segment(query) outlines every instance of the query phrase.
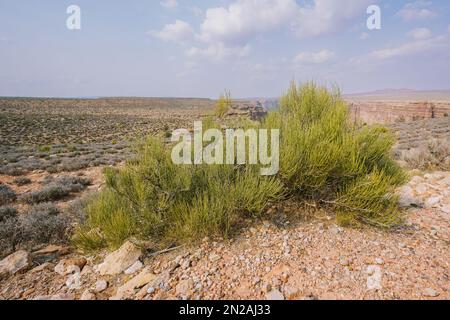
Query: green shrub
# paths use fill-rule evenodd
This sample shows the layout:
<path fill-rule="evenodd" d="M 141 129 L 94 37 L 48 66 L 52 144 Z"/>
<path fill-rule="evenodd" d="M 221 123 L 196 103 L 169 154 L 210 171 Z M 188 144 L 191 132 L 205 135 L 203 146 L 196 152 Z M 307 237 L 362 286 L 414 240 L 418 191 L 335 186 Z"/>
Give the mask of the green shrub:
<path fill-rule="evenodd" d="M 232 100 L 230 91 L 228 90 L 224 90 L 226 91 L 222 94 L 220 96 L 216 103 L 216 105 L 214 109 L 214 115 L 220 118 L 222 118 L 226 115 L 230 108 L 232 104 Z"/>
<path fill-rule="evenodd" d="M 141 147 L 136 158 L 129 161 L 122 170 L 108 169 L 105 173 L 107 186 L 86 208 L 86 222 L 79 226 L 73 241 L 79 248 L 86 250 L 98 249 L 104 246 L 117 247 L 127 238 L 135 237 L 154 241 L 156 247 L 166 244 L 181 243 L 202 238 L 207 235 L 228 237 L 232 232 L 237 222 L 248 216 L 261 214 L 270 201 L 275 201 L 281 197 L 282 185 L 276 178 L 260 177 L 258 168 L 227 165 L 204 165 L 198 166 L 173 164 L 170 149 L 166 148 L 161 139 L 149 138 Z"/>
<path fill-rule="evenodd" d="M 399 221 L 400 214 L 396 207 L 397 199 L 392 194 L 395 188 L 406 181 L 406 175 L 398 165 L 391 159 L 390 152 L 396 139 L 386 128 L 361 126 L 350 121 L 347 105 L 341 98 L 337 90 L 331 92 L 312 83 L 299 88 L 293 83 L 288 92 L 281 98 L 279 110 L 270 112 L 262 126 L 270 128 L 281 128 L 280 155 L 280 171 L 279 176 L 292 194 L 300 200 L 314 200 L 319 204 L 329 206 L 339 214 L 340 220 L 353 223 L 361 222 L 388 227 Z"/>
<path fill-rule="evenodd" d="M 406 181 L 406 174 L 389 156 L 395 140 L 393 135 L 385 128 L 359 125 L 350 120 L 347 106 L 337 91 L 330 92 L 311 83 L 299 88 L 294 83 L 281 100 L 279 110 L 270 112 L 262 124 L 248 123 L 240 124 L 243 128 L 255 126 L 270 129 L 280 129 L 280 170 L 277 176 L 269 177 L 261 176 L 258 165 L 176 165 L 172 162 L 170 148 L 164 145 L 163 138 L 148 138 L 137 150 L 137 156 L 127 162 L 123 169 L 106 169 L 106 187 L 91 201 L 86 206 L 86 221 L 77 227 L 73 241 L 80 249 L 88 251 L 106 247 L 115 248 L 131 237 L 149 240 L 157 247 L 193 241 L 208 236 L 230 237 L 245 218 L 258 217 L 270 203 L 278 201 L 288 195 L 300 201 L 315 201 L 317 205 L 335 211 L 340 223 L 353 225 L 363 223 L 388 228 L 401 220 L 394 189 Z M 203 125 L 203 130 L 218 126 L 210 117 Z"/>

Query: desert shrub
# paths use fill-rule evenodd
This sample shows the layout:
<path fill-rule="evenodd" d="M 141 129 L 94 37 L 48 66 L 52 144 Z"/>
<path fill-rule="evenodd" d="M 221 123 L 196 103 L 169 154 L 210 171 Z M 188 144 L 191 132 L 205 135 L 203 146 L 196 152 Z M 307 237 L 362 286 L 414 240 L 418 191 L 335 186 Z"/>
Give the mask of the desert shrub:
<path fill-rule="evenodd" d="M 415 148 L 398 152 L 398 158 L 406 162 L 411 169 L 430 170 L 438 169 L 439 170 L 450 170 L 450 139 L 443 138 L 441 139 L 431 139 Z"/>
<path fill-rule="evenodd" d="M 1 206 L 0 209 L 0 222 L 3 222 L 9 219 L 17 217 L 18 212 L 17 211 L 16 209 L 8 206 Z"/>
<path fill-rule="evenodd" d="M 91 182 L 92 180 L 82 177 L 63 176 L 55 179 L 51 178 L 46 178 L 43 182 L 49 185 L 40 190 L 28 192 L 21 195 L 20 200 L 25 203 L 32 204 L 55 201 L 59 200 L 67 196 L 71 193 L 77 193 L 83 191 Z"/>
<path fill-rule="evenodd" d="M 86 222 L 79 226 L 73 241 L 76 245 L 85 250 L 97 249 L 104 246 L 116 247 L 129 237 L 134 237 L 152 240 L 157 247 L 169 243 L 181 243 L 202 238 L 206 235 L 227 237 L 231 234 L 237 222 L 248 216 L 261 214 L 270 201 L 276 200 L 281 196 L 282 186 L 278 179 L 260 176 L 258 168 L 227 165 L 207 166 L 175 165 L 172 161 L 170 152 L 159 138 L 150 138 L 139 148 L 138 155 L 121 170 L 107 169 L 105 173 L 106 179 L 106 188 L 97 195 L 86 207 Z"/>
<path fill-rule="evenodd" d="M 358 125 L 350 121 L 347 105 L 341 98 L 337 90 L 330 92 L 311 83 L 302 87 L 293 84 L 280 101 L 280 109 L 269 113 L 263 123 L 264 127 L 281 129 L 280 153 L 280 178 L 293 196 L 300 200 L 312 200 L 329 207 L 337 212 L 341 221 L 354 224 L 362 222 L 385 227 L 391 226 L 398 221 L 400 214 L 396 206 L 397 200 L 393 195 L 395 188 L 405 182 L 406 176 L 400 167 L 391 159 L 390 151 L 395 141 L 394 136 L 385 128 Z"/>
<path fill-rule="evenodd" d="M 0 222 L 0 257 L 5 256 L 19 249 L 31 249 L 37 246 L 58 243 L 64 243 L 68 241 L 70 228 L 70 220 L 65 214 L 61 214 L 57 208 L 52 204 L 45 203 L 30 207 L 28 211 L 18 216 L 17 211 L 12 215 Z"/>
<path fill-rule="evenodd" d="M 221 94 L 218 100 L 214 109 L 214 115 L 220 118 L 224 117 L 228 111 L 232 104 L 232 100 L 230 91 L 228 90 L 224 90 L 226 91 L 222 94 Z"/>
<path fill-rule="evenodd" d="M 52 204 L 45 203 L 31 207 L 27 213 L 21 216 L 22 241 L 31 247 L 41 244 L 54 243 L 59 243 L 64 242 L 67 238 L 66 232 L 70 225 L 69 220 L 66 215 L 60 213 L 58 209 Z"/>
<path fill-rule="evenodd" d="M 22 177 L 18 177 L 13 180 L 13 183 L 17 185 L 18 186 L 23 186 L 31 183 L 31 179 L 27 177 L 21 176 Z"/>
<path fill-rule="evenodd" d="M 13 202 L 16 198 L 17 196 L 15 192 L 7 185 L 0 182 L 0 206 Z"/>
<path fill-rule="evenodd" d="M 39 147 L 38 150 L 44 154 L 51 151 L 51 146 L 47 145 L 43 145 Z"/>
<path fill-rule="evenodd" d="M 0 222 L 0 259 L 15 251 L 20 243 L 21 234 L 21 230 L 19 225 L 19 221 L 17 217 L 11 217 Z"/>
<path fill-rule="evenodd" d="M 170 149 L 164 145 L 163 138 L 148 138 L 136 151 L 136 156 L 127 162 L 123 169 L 106 169 L 106 187 L 85 206 L 86 221 L 77 228 L 73 241 L 82 250 L 93 250 L 105 247 L 117 247 L 130 237 L 149 240 L 157 247 L 192 241 L 208 236 L 228 237 L 234 232 L 245 218 L 258 217 L 271 202 L 276 202 L 288 195 L 302 202 L 315 201 L 317 205 L 334 210 L 341 223 L 354 225 L 364 223 L 381 227 L 389 227 L 399 222 L 401 218 L 394 190 L 406 180 L 406 175 L 392 159 L 390 154 L 395 138 L 386 128 L 363 126 L 350 121 L 347 106 L 338 93 L 310 84 L 298 88 L 294 83 L 281 100 L 279 110 L 270 112 L 262 124 L 250 123 L 241 124 L 243 128 L 255 126 L 270 129 L 280 129 L 280 170 L 278 175 L 270 177 L 261 176 L 258 165 L 176 165 L 171 161 Z M 217 126 L 210 117 L 203 124 L 203 129 Z"/>

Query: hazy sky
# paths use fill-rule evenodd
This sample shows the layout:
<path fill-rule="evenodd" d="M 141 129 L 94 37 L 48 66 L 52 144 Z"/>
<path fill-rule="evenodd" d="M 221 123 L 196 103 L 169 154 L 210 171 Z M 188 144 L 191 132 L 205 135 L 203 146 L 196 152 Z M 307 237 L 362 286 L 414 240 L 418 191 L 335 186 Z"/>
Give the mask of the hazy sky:
<path fill-rule="evenodd" d="M 290 80 L 314 80 L 324 83 L 336 83 L 347 93 L 368 91 L 389 88 L 432 89 L 450 89 L 450 0 L 391 1 L 385 0 L 180 0 L 142 0 L 122 1 L 100 0 L 0 0 L 0 96 L 178 96 L 215 97 L 227 87 L 235 97 L 277 96 L 286 88 Z M 381 9 L 381 30 L 368 30 L 366 23 L 368 5 L 377 4 Z M 67 15 L 66 10 L 69 5 L 78 5 L 81 10 L 81 30 L 69 30 L 66 26 Z"/>

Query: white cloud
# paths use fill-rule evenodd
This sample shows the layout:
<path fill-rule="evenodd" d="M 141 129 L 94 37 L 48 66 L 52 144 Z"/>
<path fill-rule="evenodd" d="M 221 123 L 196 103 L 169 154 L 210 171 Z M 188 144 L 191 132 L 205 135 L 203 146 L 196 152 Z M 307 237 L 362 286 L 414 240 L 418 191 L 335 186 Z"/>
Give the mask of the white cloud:
<path fill-rule="evenodd" d="M 434 18 L 437 14 L 429 8 L 431 4 L 431 1 L 419 0 L 415 2 L 407 3 L 396 15 L 400 17 L 405 21 L 419 20 L 423 20 L 427 19 Z"/>
<path fill-rule="evenodd" d="M 414 39 L 418 40 L 422 40 L 430 38 L 432 35 L 432 31 L 427 28 L 416 28 L 409 32 L 408 35 L 409 36 Z"/>
<path fill-rule="evenodd" d="M 191 58 L 204 58 L 215 61 L 220 61 L 229 58 L 234 57 L 238 57 L 240 58 L 248 56 L 250 51 L 250 45 L 232 47 L 226 46 L 222 43 L 216 43 L 208 46 L 206 48 L 192 47 L 186 51 L 186 55 Z"/>
<path fill-rule="evenodd" d="M 344 26 L 358 18 L 363 20 L 366 16 L 366 10 L 369 5 L 378 1 L 370 0 L 342 0 L 338 1 L 332 0 L 315 0 L 313 5 L 300 8 L 294 25 L 296 34 L 302 37 L 318 36 L 324 34 L 328 34 L 342 30 Z"/>
<path fill-rule="evenodd" d="M 276 29 L 290 21 L 296 14 L 298 7 L 295 0 L 237 0 L 227 8 L 221 7 L 211 8 L 206 11 L 206 17 L 201 26 L 201 31 L 200 36 L 205 41 L 211 42 L 216 41 L 226 43 L 246 43 L 258 34 Z"/>
<path fill-rule="evenodd" d="M 378 0 L 313 0 L 313 4 L 305 4 L 301 6 L 294 0 L 236 0 L 228 8 L 222 7 L 207 9 L 206 18 L 201 27 L 201 38 L 206 41 L 215 41 L 241 43 L 248 41 L 259 34 L 272 31 L 282 27 L 290 27 L 295 33 L 301 37 L 317 36 L 338 31 L 356 18 L 364 18 L 366 14 L 366 7 Z"/>
<path fill-rule="evenodd" d="M 432 38 L 423 40 L 419 40 L 403 44 L 396 47 L 392 47 L 372 52 L 369 56 L 369 58 L 380 60 L 383 60 L 401 57 L 405 56 L 418 54 L 440 48 L 448 48 L 449 44 L 447 38 L 443 36 L 439 36 Z"/>
<path fill-rule="evenodd" d="M 199 42 L 192 44 L 192 48 L 188 52 L 188 56 L 201 56 L 215 59 L 233 56 L 242 57 L 249 52 L 252 40 L 262 35 L 283 29 L 288 30 L 301 38 L 321 35 L 338 32 L 357 19 L 364 21 L 367 6 L 379 0 L 310 0 L 302 2 L 295 0 L 234 0 L 230 5 L 210 8 L 205 11 L 205 16 L 198 33 L 192 38 L 193 30 L 189 25 L 179 21 L 175 24 L 165 26 L 163 30 L 151 33 L 163 40 L 181 41 L 187 38 L 194 39 Z"/>
<path fill-rule="evenodd" d="M 298 63 L 307 64 L 321 64 L 327 62 L 331 60 L 335 57 L 335 53 L 331 51 L 327 50 L 321 50 L 323 51 L 315 52 L 304 52 L 300 53 L 294 58 L 294 62 Z"/>
<path fill-rule="evenodd" d="M 164 8 L 172 9 L 177 7 L 178 5 L 178 4 L 177 0 L 164 0 L 160 2 L 161 6 L 166 7 Z"/>
<path fill-rule="evenodd" d="M 176 20 L 176 22 L 172 24 L 169 24 L 163 27 L 162 31 L 150 31 L 149 34 L 162 40 L 166 41 L 181 42 L 179 43 L 190 41 L 194 35 L 194 31 L 192 27 L 187 23 L 181 20 Z"/>

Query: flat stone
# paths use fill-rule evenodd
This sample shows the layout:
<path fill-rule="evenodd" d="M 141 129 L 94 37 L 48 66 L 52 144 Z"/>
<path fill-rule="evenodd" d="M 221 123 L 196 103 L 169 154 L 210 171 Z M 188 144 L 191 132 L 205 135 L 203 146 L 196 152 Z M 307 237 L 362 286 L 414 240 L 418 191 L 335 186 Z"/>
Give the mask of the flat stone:
<path fill-rule="evenodd" d="M 439 293 L 435 290 L 431 288 L 426 288 L 423 292 L 423 296 L 428 297 L 435 297 L 439 296 Z"/>
<path fill-rule="evenodd" d="M 73 273 L 79 272 L 83 269 L 87 262 L 88 261 L 84 258 L 72 258 L 68 259 L 64 259 L 62 260 L 55 266 L 54 271 L 59 274 L 63 276 Z"/>
<path fill-rule="evenodd" d="M 31 257 L 28 252 L 23 250 L 19 250 L 3 259 L 0 263 L 0 279 L 2 279 L 17 273 L 22 273 L 26 271 L 31 267 L 32 263 Z"/>
<path fill-rule="evenodd" d="M 131 266 L 126 270 L 123 272 L 128 275 L 134 274 L 141 270 L 143 268 L 143 264 L 142 262 L 138 260 Z"/>
<path fill-rule="evenodd" d="M 285 300 L 285 298 L 284 296 L 279 290 L 275 289 L 270 291 L 266 294 L 266 300 L 272 301 Z"/>
<path fill-rule="evenodd" d="M 43 263 L 51 261 L 59 258 L 70 253 L 70 249 L 69 247 L 53 245 L 49 245 L 43 249 L 36 251 L 32 253 L 33 261 L 37 262 L 38 263 Z"/>
<path fill-rule="evenodd" d="M 141 249 L 132 243 L 128 241 L 119 248 L 118 250 L 111 253 L 107 256 L 101 264 L 97 266 L 97 271 L 102 275 L 117 275 L 128 269 L 131 266 L 141 257 L 142 253 Z"/>
<path fill-rule="evenodd" d="M 108 282 L 105 280 L 99 280 L 95 283 L 94 288 L 94 292 L 99 293 L 101 293 L 102 292 L 108 288 Z"/>
<path fill-rule="evenodd" d="M 144 269 L 136 276 L 130 280 L 122 286 L 118 288 L 116 295 L 111 300 L 120 300 L 129 298 L 133 294 L 135 289 L 139 289 L 143 287 L 154 280 L 156 279 L 156 275 L 152 273 L 149 269 Z"/>
<path fill-rule="evenodd" d="M 366 285 L 368 290 L 381 290 L 382 288 L 381 283 L 382 275 L 382 271 L 380 266 L 375 265 L 371 265 L 367 267 L 367 272 L 368 276 Z"/>

